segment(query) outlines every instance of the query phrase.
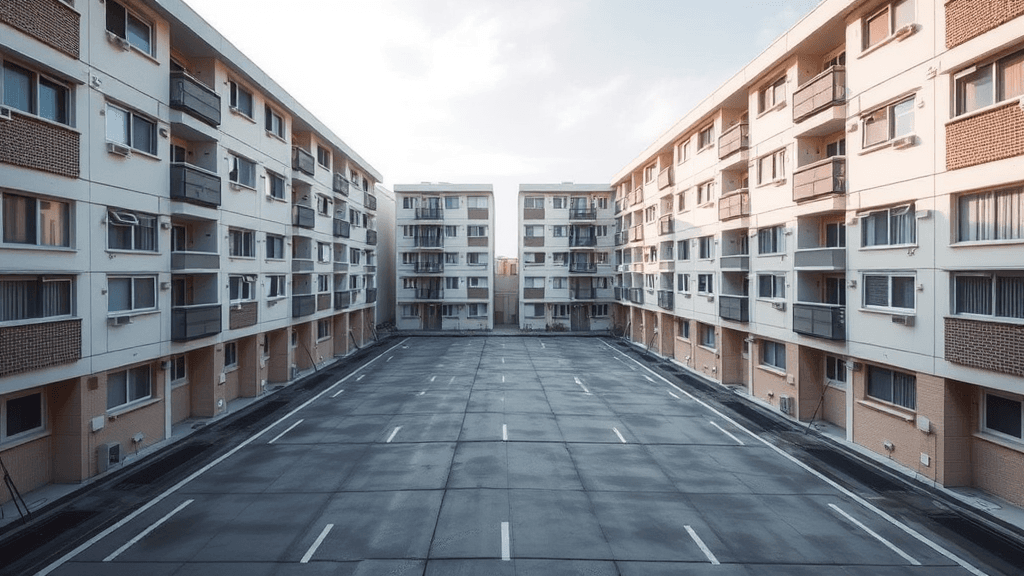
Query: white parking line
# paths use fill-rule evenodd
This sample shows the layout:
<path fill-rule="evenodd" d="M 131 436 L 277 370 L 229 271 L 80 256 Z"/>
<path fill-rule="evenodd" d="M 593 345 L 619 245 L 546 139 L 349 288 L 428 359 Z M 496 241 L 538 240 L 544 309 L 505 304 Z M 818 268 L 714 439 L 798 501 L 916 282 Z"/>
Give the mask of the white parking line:
<path fill-rule="evenodd" d="M 391 356 L 387 358 L 386 362 L 390 362 L 394 357 L 395 356 Z"/>
<path fill-rule="evenodd" d="M 504 441 L 508 441 L 508 435 L 507 424 L 503 424 L 502 427 L 502 440 Z"/>
<path fill-rule="evenodd" d="M 545 348 L 545 344 L 542 342 L 540 343 L 541 347 L 541 348 Z"/>
<path fill-rule="evenodd" d="M 421 391 L 418 395 L 419 396 L 424 396 L 426 392 L 426 390 Z"/>
<path fill-rule="evenodd" d="M 436 380 L 436 375 L 432 376 L 431 376 L 430 380 L 428 381 L 433 382 Z"/>
<path fill-rule="evenodd" d="M 505 383 L 506 381 L 505 375 L 503 373 L 502 375 L 502 383 Z"/>
<path fill-rule="evenodd" d="M 282 437 L 287 433 L 293 429 L 304 421 L 304 419 L 300 419 L 287 428 L 282 432 L 269 441 L 268 444 L 272 444 Z"/>
<path fill-rule="evenodd" d="M 510 561 L 510 550 L 509 527 L 509 522 L 501 522 L 501 545 L 502 561 Z"/>
<path fill-rule="evenodd" d="M 315 541 L 303 556 L 300 561 L 301 564 L 305 564 L 309 562 L 313 555 L 333 528 L 334 524 L 327 524 Z"/>
<path fill-rule="evenodd" d="M 454 382 L 455 378 L 454 375 L 450 380 L 448 384 L 449 386 Z"/>
<path fill-rule="evenodd" d="M 501 360 L 503 364 L 505 363 L 505 359 L 503 356 Z"/>
<path fill-rule="evenodd" d="M 829 503 L 829 506 L 848 520 L 866 532 L 892 550 L 913 565 L 917 566 L 921 565 L 919 561 L 912 557 L 883 537 L 872 530 L 832 503 Z"/>
<path fill-rule="evenodd" d="M 682 398 L 672 392 L 673 391 L 669 390 L 669 394 L 674 398 L 676 399 L 680 399 Z"/>
<path fill-rule="evenodd" d="M 355 380 L 360 381 L 361 381 L 364 377 L 365 379 L 365 374 L 361 375 Z"/>
<path fill-rule="evenodd" d="M 648 381 L 653 383 L 654 381 L 653 379 L 646 375 L 644 375 L 645 379 L 649 380 Z"/>
<path fill-rule="evenodd" d="M 394 438 L 402 427 L 397 425 L 387 439 L 385 443 L 391 443 Z"/>
<path fill-rule="evenodd" d="M 575 383 L 580 387 L 582 388 L 585 393 L 585 395 L 592 395 L 590 391 L 583 384 L 579 378 L 574 376 Z"/>
<path fill-rule="evenodd" d="M 710 421 L 710 424 L 719 429 L 723 433 L 728 436 L 736 442 L 741 445 L 746 445 L 740 439 L 720 426 L 714 421 Z"/>
<path fill-rule="evenodd" d="M 720 563 L 715 556 L 692 528 L 691 526 L 685 525 L 684 527 L 692 539 L 698 546 L 708 559 L 712 565 L 719 565 Z"/>
<path fill-rule="evenodd" d="M 183 509 L 194 501 L 192 498 L 184 502 L 123 545 L 108 556 L 102 562 L 110 562 L 133 545 L 138 542 L 178 512 Z"/>
<path fill-rule="evenodd" d="M 340 390 L 332 395 L 331 394 L 331 398 L 334 398 L 338 396 L 345 391 L 343 390 L 345 389 L 340 389 Z"/>
<path fill-rule="evenodd" d="M 616 427 L 613 427 L 613 429 L 614 433 L 618 436 L 619 440 L 623 443 L 627 443 L 624 437 L 623 436 Z"/>

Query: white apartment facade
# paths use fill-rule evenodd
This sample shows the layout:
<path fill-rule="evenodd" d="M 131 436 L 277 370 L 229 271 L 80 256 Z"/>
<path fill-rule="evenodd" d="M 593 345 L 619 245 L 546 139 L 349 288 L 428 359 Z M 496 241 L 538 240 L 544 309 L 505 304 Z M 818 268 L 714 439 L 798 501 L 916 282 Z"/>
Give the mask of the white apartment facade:
<path fill-rule="evenodd" d="M 1024 499 L 1024 277 L 1024 3 L 971 0 L 826 0 L 704 101 L 615 176 L 618 281 L 622 306 L 617 321 L 630 337 L 714 380 L 744 387 L 754 397 L 799 420 L 823 419 L 845 429 L 846 438 L 942 485 L 979 487 L 1021 505 Z"/>
<path fill-rule="evenodd" d="M 488 184 L 419 183 L 394 186 L 396 219 L 395 261 L 396 327 L 401 330 L 491 330 L 494 326 L 494 203 L 493 186 Z"/>
<path fill-rule="evenodd" d="M 613 189 L 607 185 L 563 183 L 559 184 L 522 184 L 519 188 L 518 204 L 519 224 L 520 299 L 519 308 L 520 327 L 528 330 L 583 331 L 601 331 L 612 329 L 615 303 L 612 257 L 614 250 L 614 210 Z"/>
<path fill-rule="evenodd" d="M 101 472 L 126 454 L 167 439 L 175 422 L 220 415 L 234 398 L 260 396 L 268 384 L 288 382 L 301 372 L 350 352 L 370 339 L 374 320 L 376 245 L 374 185 L 382 176 L 180 0 L 125 0 L 85 1 L 37 0 L 33 2 L 3 2 L 0 12 L 0 62 L 3 68 L 0 116 L 0 430 L 0 454 L 21 492 L 49 483 L 75 483 Z M 11 497 L 0 487 L 0 502 Z"/>

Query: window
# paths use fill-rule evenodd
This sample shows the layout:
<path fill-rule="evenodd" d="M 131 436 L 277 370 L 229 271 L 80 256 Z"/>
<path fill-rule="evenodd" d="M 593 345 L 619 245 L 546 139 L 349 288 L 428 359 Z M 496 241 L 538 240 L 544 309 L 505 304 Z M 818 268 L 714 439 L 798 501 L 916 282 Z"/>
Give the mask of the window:
<path fill-rule="evenodd" d="M 468 316 L 471 317 L 481 317 L 487 315 L 487 304 L 475 303 L 470 303 L 468 306 L 469 311 Z"/>
<path fill-rule="evenodd" d="M 558 196 L 553 197 L 553 208 L 558 209 L 564 209 L 568 207 L 568 201 L 566 197 Z"/>
<path fill-rule="evenodd" d="M 884 143 L 900 137 L 912 134 L 914 130 L 914 107 L 915 97 L 912 96 L 896 103 L 882 107 L 862 117 L 863 131 L 863 146 L 866 148 Z"/>
<path fill-rule="evenodd" d="M 284 259 L 284 239 L 282 236 L 267 234 L 266 239 L 266 259 Z"/>
<path fill-rule="evenodd" d="M 609 304 L 595 304 L 591 305 L 590 314 L 591 317 L 607 317 L 609 314 Z"/>
<path fill-rule="evenodd" d="M 108 248 L 112 250 L 123 250 L 156 252 L 158 250 L 157 243 L 157 220 L 155 216 L 127 211 L 110 209 L 107 216 Z"/>
<path fill-rule="evenodd" d="M 459 287 L 459 277 L 445 277 L 445 288 L 451 290 L 457 290 Z"/>
<path fill-rule="evenodd" d="M 405 196 L 402 200 L 403 209 L 415 209 L 418 205 L 418 200 L 417 198 Z"/>
<path fill-rule="evenodd" d="M 66 125 L 70 125 L 70 90 L 65 84 L 49 79 L 27 69 L 10 62 L 4 62 L 2 79 L 3 95 L 2 104 L 15 109 Z"/>
<path fill-rule="evenodd" d="M 445 252 L 444 255 L 444 264 L 459 264 L 459 254 L 456 252 Z"/>
<path fill-rule="evenodd" d="M 129 404 L 151 398 L 151 368 L 147 365 L 108 374 L 107 379 L 107 410 L 115 409 Z M 110 3 L 114 0 L 106 0 Z"/>
<path fill-rule="evenodd" d="M 412 317 L 418 317 L 419 313 L 419 309 L 418 305 L 414 304 L 408 305 L 401 305 L 402 312 L 402 316 L 407 318 Z"/>
<path fill-rule="evenodd" d="M 524 277 L 524 288 L 545 288 L 544 277 Z"/>
<path fill-rule="evenodd" d="M 445 209 L 458 209 L 460 204 L 458 196 L 446 196 L 444 199 L 444 205 Z"/>
<path fill-rule="evenodd" d="M 286 277 L 283 275 L 269 275 L 267 278 L 267 294 L 268 298 L 278 298 L 286 296 Z"/>
<path fill-rule="evenodd" d="M 254 117 L 253 102 L 253 94 L 234 81 L 229 81 L 229 105 L 231 110 L 239 113 L 251 119 Z"/>
<path fill-rule="evenodd" d="M 689 292 L 689 274 L 677 274 L 677 287 L 678 291 L 684 293 Z"/>
<path fill-rule="evenodd" d="M 757 184 L 762 185 L 775 182 L 780 182 L 784 180 L 786 172 L 785 149 L 781 149 L 773 153 L 759 158 L 757 162 Z"/>
<path fill-rule="evenodd" d="M 467 226 L 467 237 L 487 237 L 487 226 L 471 226 Z"/>
<path fill-rule="evenodd" d="M 690 321 L 685 319 L 678 319 L 677 322 L 677 329 L 678 337 L 689 340 L 690 336 Z"/>
<path fill-rule="evenodd" d="M 676 247 L 677 260 L 685 261 L 690 259 L 690 240 L 679 240 Z"/>
<path fill-rule="evenodd" d="M 909 205 L 880 210 L 861 216 L 862 242 L 862 247 L 896 245 L 910 245 L 916 243 L 916 223 L 914 205 Z"/>
<path fill-rule="evenodd" d="M 824 224 L 825 232 L 825 247 L 846 247 L 846 226 L 844 222 L 833 222 Z"/>
<path fill-rule="evenodd" d="M 956 242 L 1020 240 L 1024 238 L 1024 187 L 1015 188 L 962 195 L 958 197 L 956 206 L 957 220 Z"/>
<path fill-rule="evenodd" d="M 229 181 L 235 184 L 255 189 L 255 163 L 245 158 L 231 154 L 229 158 L 231 169 L 229 173 Z"/>
<path fill-rule="evenodd" d="M 467 280 L 468 286 L 472 288 L 485 288 L 488 286 L 487 277 L 468 277 Z"/>
<path fill-rule="evenodd" d="M 699 250 L 699 259 L 710 259 L 714 258 L 714 236 L 705 236 L 697 239 Z"/>
<path fill-rule="evenodd" d="M 229 300 L 232 302 L 250 301 L 255 300 L 255 276 L 249 275 L 233 275 L 229 277 Z"/>
<path fill-rule="evenodd" d="M 763 228 L 758 231 L 758 254 L 772 254 L 783 253 L 785 250 L 785 244 L 784 240 L 785 234 L 785 229 L 782 225 L 767 228 Z"/>
<path fill-rule="evenodd" d="M 714 349 L 716 345 L 716 341 L 715 326 L 703 324 L 698 324 L 699 340 L 700 345 L 709 348 Z"/>
<path fill-rule="evenodd" d="M 708 181 L 697 186 L 697 204 L 700 205 L 709 202 L 714 199 L 715 181 Z"/>
<path fill-rule="evenodd" d="M 225 371 L 233 368 L 237 368 L 238 364 L 237 342 L 229 342 L 224 345 L 224 365 Z"/>
<path fill-rule="evenodd" d="M 601 197 L 597 198 L 597 208 L 602 210 L 606 210 L 608 207 L 608 198 L 606 197 Z"/>
<path fill-rule="evenodd" d="M 526 225 L 524 228 L 524 237 L 543 237 L 543 226 L 539 225 Z"/>
<path fill-rule="evenodd" d="M 317 145 L 317 161 L 319 165 L 327 169 L 330 169 L 331 155 L 331 151 L 323 146 Z"/>
<path fill-rule="evenodd" d="M 596 237 L 606 237 L 608 234 L 608 225 L 598 225 L 594 227 Z"/>
<path fill-rule="evenodd" d="M 786 370 L 786 348 L 785 344 L 777 342 L 761 340 L 761 365 L 781 370 Z"/>
<path fill-rule="evenodd" d="M 229 229 L 229 255 L 233 257 L 243 257 L 250 258 L 255 257 L 255 249 L 254 232 L 249 230 Z"/>
<path fill-rule="evenodd" d="M 869 365 L 867 369 L 867 395 L 876 399 L 912 410 L 916 410 L 916 377 L 913 375 Z"/>
<path fill-rule="evenodd" d="M 552 237 L 566 237 L 568 228 L 566 225 L 556 225 L 552 227 Z"/>
<path fill-rule="evenodd" d="M 914 22 L 914 9 L 913 0 L 899 0 L 888 5 L 863 20 L 863 48 L 867 49 L 881 42 L 897 32 L 901 28 Z"/>
<path fill-rule="evenodd" d="M 915 277 L 908 275 L 882 274 L 864 274 L 864 306 L 868 308 L 879 308 L 896 309 L 913 311 L 915 307 Z"/>
<path fill-rule="evenodd" d="M 148 310 L 156 308 L 156 277 L 152 276 L 144 277 L 108 277 L 108 310 L 111 312 Z"/>
<path fill-rule="evenodd" d="M 697 290 L 699 294 L 709 295 L 714 293 L 713 286 L 713 274 L 697 274 Z"/>
<path fill-rule="evenodd" d="M 317 274 L 317 289 L 318 293 L 326 293 L 331 291 L 331 275 L 327 274 Z"/>
<path fill-rule="evenodd" d="M 318 341 L 326 339 L 331 336 L 331 321 L 328 319 L 322 319 L 317 321 L 317 339 Z"/>
<path fill-rule="evenodd" d="M 545 306 L 542 302 L 538 304 L 526 304 L 524 308 L 526 317 L 534 318 L 543 318 L 545 315 Z"/>
<path fill-rule="evenodd" d="M 545 253 L 541 252 L 528 252 L 524 254 L 524 264 L 544 264 L 545 260 Z"/>
<path fill-rule="evenodd" d="M 825 356 L 825 375 L 830 384 L 837 387 L 844 388 L 847 381 L 847 368 L 846 363 L 843 359 L 828 355 Z"/>
<path fill-rule="evenodd" d="M 785 274 L 758 274 L 758 294 L 759 298 L 774 299 L 785 299 Z"/>
<path fill-rule="evenodd" d="M 552 264 L 555 266 L 564 266 L 568 264 L 568 252 L 553 252 L 552 255 Z"/>
<path fill-rule="evenodd" d="M 484 209 L 488 208 L 488 197 L 484 196 L 467 196 L 467 207 L 471 209 Z"/>
<path fill-rule="evenodd" d="M 714 143 L 714 124 L 711 124 L 700 131 L 697 138 L 698 142 L 698 151 L 711 147 Z"/>
<path fill-rule="evenodd" d="M 445 225 L 445 237 L 452 238 L 457 237 L 458 233 L 458 226 L 454 225 Z"/>
<path fill-rule="evenodd" d="M 676 148 L 677 163 L 682 163 L 688 160 L 690 155 L 690 143 L 689 138 L 679 143 Z"/>
<path fill-rule="evenodd" d="M 762 89 L 758 94 L 758 112 L 763 113 L 782 105 L 786 99 L 786 77 L 783 76 L 768 86 Z"/>
<path fill-rule="evenodd" d="M 998 60 L 979 66 L 973 66 L 954 75 L 956 106 L 956 116 L 966 114 L 982 108 L 1020 96 L 1024 93 L 1024 49 Z"/>
<path fill-rule="evenodd" d="M 1024 420 L 1021 397 L 989 393 L 984 393 L 984 404 L 983 417 L 981 425 L 984 432 L 1005 436 L 1018 440 L 1024 439 L 1022 435 L 1022 424 Z"/>
<path fill-rule="evenodd" d="M 2 237 L 4 243 L 44 246 L 53 246 L 70 247 L 70 211 L 68 203 L 26 196 L 4 193 L 2 207 Z"/>
<path fill-rule="evenodd" d="M 324 216 L 329 216 L 331 212 L 331 199 L 323 195 L 316 195 L 317 213 Z"/>
<path fill-rule="evenodd" d="M 485 265 L 487 261 L 486 258 L 487 254 L 479 252 L 470 252 L 466 254 L 467 258 L 467 264 L 476 265 Z"/>
<path fill-rule="evenodd" d="M 322 263 L 326 263 L 331 262 L 331 253 L 332 247 L 329 243 L 318 242 L 317 245 L 318 261 Z"/>
<path fill-rule="evenodd" d="M 568 289 L 568 277 L 552 277 L 551 279 L 552 289 Z"/>
<path fill-rule="evenodd" d="M 544 201 L 543 197 L 524 197 L 524 209 L 544 209 Z"/>
<path fill-rule="evenodd" d="M 107 141 L 119 144 L 153 155 L 157 153 L 157 137 L 156 123 L 134 112 L 108 103 L 106 107 L 106 137 Z"/>
<path fill-rule="evenodd" d="M 184 383 L 188 377 L 186 355 L 182 354 L 182 355 L 173 356 L 170 360 L 169 374 L 171 382 L 177 384 Z"/>
<path fill-rule="evenodd" d="M 270 197 L 281 200 L 285 200 L 285 180 L 282 176 L 272 172 L 268 171 L 266 173 L 267 190 L 266 192 Z"/>
<path fill-rule="evenodd" d="M 997 271 L 995 272 L 982 272 L 960 273 L 953 276 L 953 314 L 965 314 L 994 317 L 1024 319 L 1024 272 Z"/>
<path fill-rule="evenodd" d="M 23 277 L 7 276 L 0 278 L 0 322 L 67 316 L 72 315 L 72 277 Z"/>
<path fill-rule="evenodd" d="M 106 4 L 106 30 L 117 37 L 127 41 L 129 45 L 148 55 L 154 55 L 153 36 L 151 26 L 135 14 L 129 11 L 120 3 L 114 0 L 108 0 Z"/>
<path fill-rule="evenodd" d="M 265 127 L 266 131 L 279 138 L 284 139 L 284 135 L 285 123 L 283 118 L 272 109 L 269 105 L 265 105 Z"/>
<path fill-rule="evenodd" d="M 650 164 L 644 168 L 644 179 L 645 183 L 652 183 L 657 177 L 657 164 Z"/>
<path fill-rule="evenodd" d="M 362 251 L 356 248 L 350 248 L 349 251 L 350 263 L 354 265 L 359 265 L 361 261 Z"/>

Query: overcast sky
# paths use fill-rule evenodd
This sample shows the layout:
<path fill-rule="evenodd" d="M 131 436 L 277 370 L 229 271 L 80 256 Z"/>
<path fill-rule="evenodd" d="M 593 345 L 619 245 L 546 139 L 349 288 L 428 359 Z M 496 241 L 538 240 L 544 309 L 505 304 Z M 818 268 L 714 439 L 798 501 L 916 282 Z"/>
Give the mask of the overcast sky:
<path fill-rule="evenodd" d="M 190 6 L 383 174 L 385 186 L 428 181 L 493 184 L 496 193 L 497 255 L 516 256 L 516 198 L 519 183 L 609 183 L 612 177 L 701 100 L 727 80 L 814 7 L 819 0 L 365 0 L 185 0 Z"/>

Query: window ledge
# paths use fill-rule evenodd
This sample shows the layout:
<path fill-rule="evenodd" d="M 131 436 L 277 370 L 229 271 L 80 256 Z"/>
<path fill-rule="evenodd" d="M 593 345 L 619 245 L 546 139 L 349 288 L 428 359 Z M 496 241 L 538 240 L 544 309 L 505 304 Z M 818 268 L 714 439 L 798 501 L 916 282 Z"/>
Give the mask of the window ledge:
<path fill-rule="evenodd" d="M 989 105 L 951 118 L 944 123 L 944 127 L 976 116 L 983 115 L 998 109 L 1012 105 L 1015 103 L 1024 107 L 1024 97 L 1019 96 L 1006 99 Z"/>
<path fill-rule="evenodd" d="M 1019 247 L 1020 245 L 1024 244 L 1024 238 L 1020 239 L 996 240 L 972 241 L 953 242 L 949 246 L 952 248 L 962 248 L 983 247 L 990 248 L 998 246 L 1006 245 Z"/>
<path fill-rule="evenodd" d="M 786 378 L 788 377 L 788 373 L 784 370 L 774 366 L 762 364 L 758 364 L 757 368 L 763 371 L 779 377 Z"/>
<path fill-rule="evenodd" d="M 72 320 L 81 320 L 81 318 L 73 315 L 63 315 L 61 316 L 55 316 L 40 318 L 32 318 L 16 320 L 12 320 L 0 322 L 0 329 L 10 327 L 20 327 L 32 325 Z"/>
<path fill-rule="evenodd" d="M 28 433 L 24 436 L 20 436 L 10 440 L 5 440 L 0 444 L 0 448 L 6 451 L 35 441 L 46 437 L 51 434 L 50 430 L 45 428 L 34 432 Z"/>
<path fill-rule="evenodd" d="M 786 107 L 787 101 L 784 100 L 761 112 L 759 112 L 756 118 L 760 118 L 775 111 L 780 110 Z"/>
<path fill-rule="evenodd" d="M 256 123 L 255 119 L 243 112 L 237 107 L 229 106 L 229 109 L 232 114 L 244 119 L 254 124 Z"/>
<path fill-rule="evenodd" d="M 1022 453 L 1024 453 L 1024 443 L 1020 443 L 1006 438 L 999 437 L 995 435 L 984 432 L 975 432 L 972 437 L 998 445 L 1007 449 Z"/>
<path fill-rule="evenodd" d="M 161 310 L 157 309 L 148 309 L 150 310 L 138 311 L 129 310 L 113 312 L 115 311 L 108 312 L 107 318 L 114 318 L 124 316 L 136 317 L 155 314 L 159 314 Z"/>
<path fill-rule="evenodd" d="M 237 182 L 229 182 L 230 188 L 234 190 L 245 190 L 256 191 L 255 187 L 244 184 Z"/>
<path fill-rule="evenodd" d="M 162 255 L 160 251 L 139 250 L 117 249 L 112 249 L 108 248 L 103 251 L 109 254 L 118 255 L 116 254 L 125 255 Z"/>
<path fill-rule="evenodd" d="M 916 309 L 906 309 L 884 308 L 873 308 L 861 306 L 857 311 L 867 313 L 887 315 L 891 316 L 895 315 L 916 317 Z"/>
<path fill-rule="evenodd" d="M 106 413 L 108 420 L 112 421 L 123 415 L 133 411 L 147 407 L 157 403 L 161 402 L 162 398 L 158 397 L 151 397 L 147 399 L 133 402 L 111 409 L 107 409 Z"/>
<path fill-rule="evenodd" d="M 984 315 L 962 314 L 950 314 L 942 317 L 946 319 L 963 320 L 992 323 L 993 324 L 1018 325 L 1019 326 L 1024 325 L 1024 319 L 1005 317 L 1000 317 Z"/>
<path fill-rule="evenodd" d="M 0 248 L 5 249 L 37 251 L 72 253 L 77 253 L 79 249 L 71 247 L 52 246 L 32 244 L 10 243 L 0 243 Z"/>
<path fill-rule="evenodd" d="M 21 110 L 8 105 L 0 105 L 4 108 L 8 110 L 14 115 L 22 116 L 51 125 L 57 128 L 74 132 L 77 134 L 81 135 L 81 131 L 69 124 L 66 124 L 46 118 L 42 116 Z"/>
<path fill-rule="evenodd" d="M 282 137 L 271 131 L 267 130 L 264 132 L 268 135 L 267 136 L 272 138 L 278 140 L 283 143 L 288 144 L 288 142 Z"/>
<path fill-rule="evenodd" d="M 277 197 L 270 194 L 266 194 L 267 200 L 270 201 L 274 201 L 284 203 L 288 202 L 285 198 L 281 197 Z"/>
<path fill-rule="evenodd" d="M 897 40 L 901 41 L 906 38 L 916 33 L 918 29 L 916 22 L 903 27 L 910 27 L 909 31 L 902 33 L 898 30 L 871 46 L 862 50 L 861 53 L 856 56 L 858 59 L 864 57 Z"/>
<path fill-rule="evenodd" d="M 856 401 L 860 405 L 871 409 L 880 412 L 896 417 L 910 423 L 914 422 L 916 419 L 916 415 L 911 413 L 904 412 L 888 405 L 869 400 L 860 399 Z"/>
<path fill-rule="evenodd" d="M 884 245 L 862 246 L 857 250 L 864 251 L 873 251 L 896 250 L 919 249 L 919 244 L 916 243 L 912 244 L 902 244 Z"/>

